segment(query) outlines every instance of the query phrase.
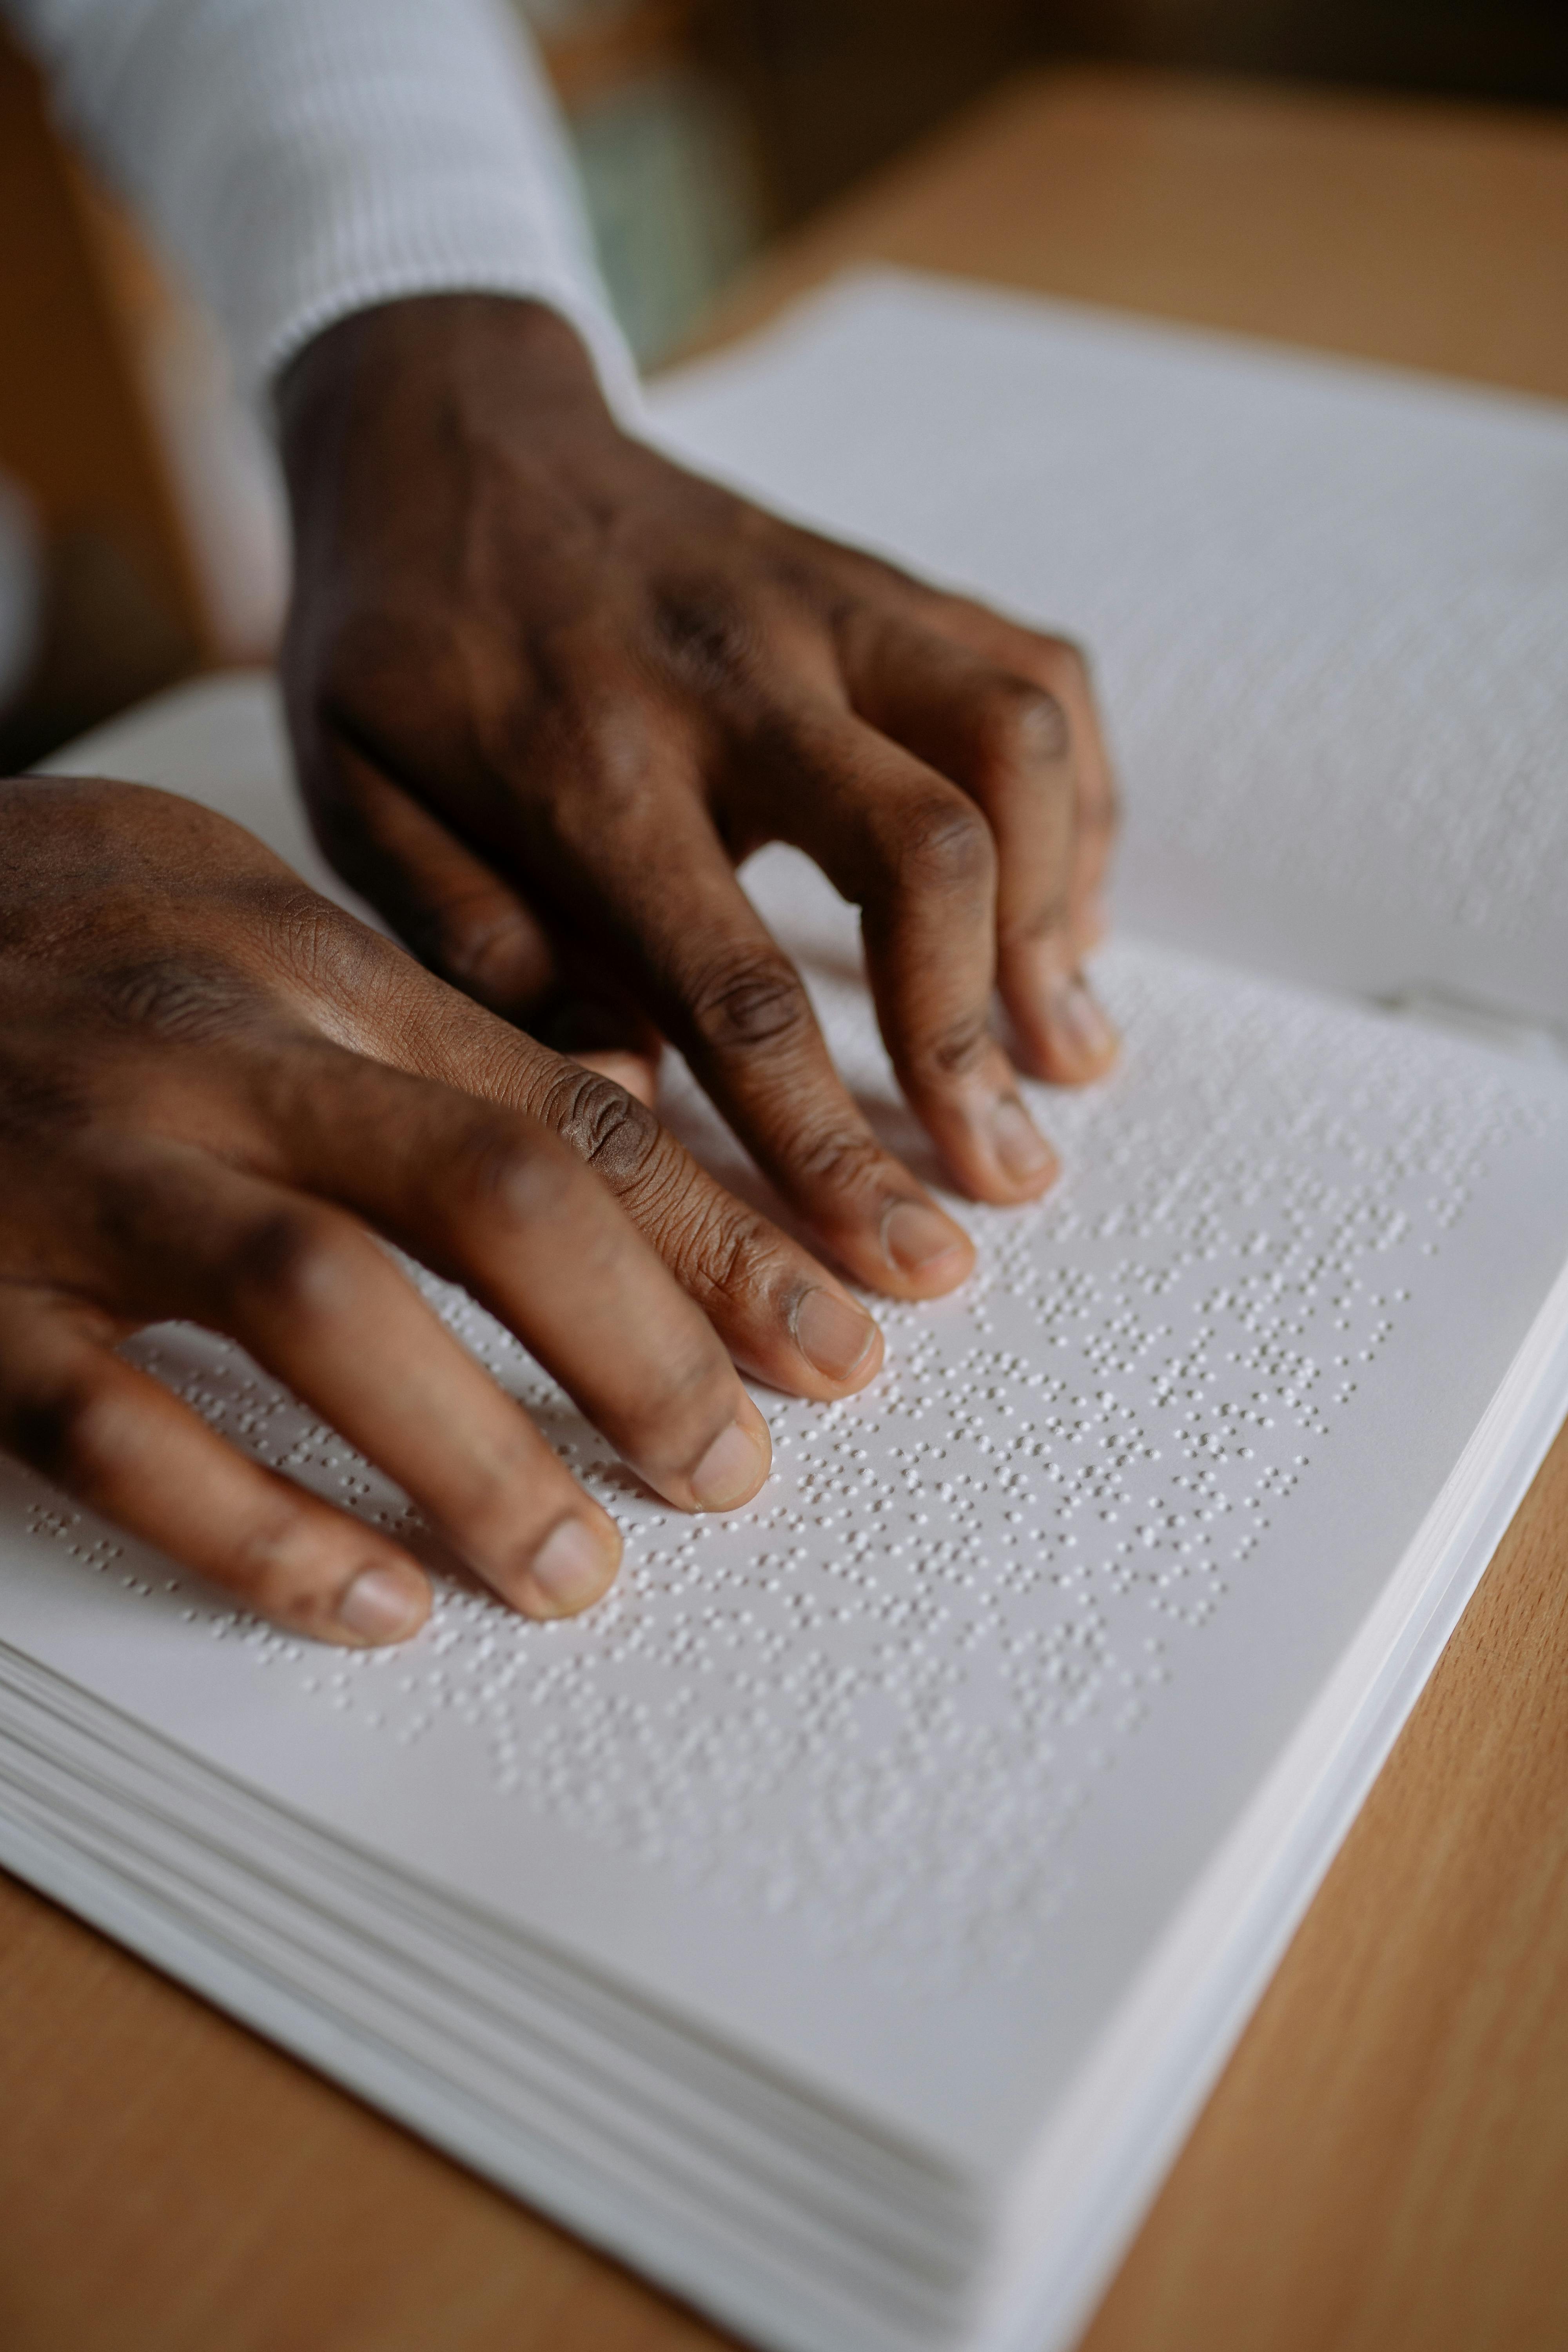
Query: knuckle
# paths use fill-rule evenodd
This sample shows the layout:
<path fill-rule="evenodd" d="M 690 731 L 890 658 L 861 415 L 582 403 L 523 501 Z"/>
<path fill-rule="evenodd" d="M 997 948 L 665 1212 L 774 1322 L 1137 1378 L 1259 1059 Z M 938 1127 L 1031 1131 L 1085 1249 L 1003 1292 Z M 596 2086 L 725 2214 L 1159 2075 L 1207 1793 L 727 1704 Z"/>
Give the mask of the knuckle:
<path fill-rule="evenodd" d="M 584 1153 L 614 1183 L 637 1227 L 655 1248 L 667 1269 L 703 1310 L 721 1301 L 733 1305 L 747 1294 L 759 1295 L 769 1286 L 771 1263 L 778 1255 L 777 1238 L 766 1220 L 726 1193 L 692 1160 L 651 1114 L 629 1097 L 625 1099 L 634 1116 L 630 1137 L 620 1124 L 611 1133 L 608 1154 Z"/>
<path fill-rule="evenodd" d="M 759 631 L 755 618 L 740 593 L 723 580 L 665 587 L 654 606 L 655 623 L 663 646 L 679 666 L 706 686 L 726 682 L 746 675 L 754 666 L 759 647 Z"/>
<path fill-rule="evenodd" d="M 87 1072 L 79 1066 L 64 1069 L 52 1066 L 41 1056 L 37 1060 L 7 1053 L 0 1042 L 0 1142 L 32 1149 L 60 1135 L 87 1127 L 91 1116 L 92 1091 Z"/>
<path fill-rule="evenodd" d="M 267 887 L 264 920 L 274 965 L 290 980 L 353 1003 L 362 1002 L 402 969 L 405 958 L 389 941 L 303 884 L 291 887 Z"/>
<path fill-rule="evenodd" d="M 244 1302 L 256 1301 L 300 1319 L 329 1314 L 342 1303 L 350 1273 L 346 1238 L 335 1218 L 301 1202 L 268 1209 L 242 1224 L 226 1237 L 217 1254 L 216 1271 L 220 1286 L 227 1297 Z"/>
<path fill-rule="evenodd" d="M 1038 675 L 1050 691 L 1056 692 L 1087 688 L 1089 677 L 1089 662 L 1085 649 L 1076 641 L 1055 634 L 1033 633 L 1030 641 Z"/>
<path fill-rule="evenodd" d="M 644 1178 L 658 1150 L 662 1131 L 655 1116 L 609 1076 L 584 1069 L 564 1072 L 548 1099 L 547 1112 L 552 1127 L 577 1155 L 616 1190 Z"/>
<path fill-rule="evenodd" d="M 507 777 L 526 776 L 528 797 L 541 804 L 555 835 L 590 855 L 602 850 L 606 830 L 636 829 L 659 800 L 656 717 L 638 692 L 623 688 L 617 677 L 617 690 L 607 695 L 581 689 L 554 696 L 531 720 L 528 744 L 499 756 L 495 763 Z"/>
<path fill-rule="evenodd" d="M 524 1224 L 555 1219 L 568 1212 L 579 1193 L 581 1171 L 569 1152 L 556 1145 L 554 1139 L 518 1115 L 501 1115 L 478 1118 L 462 1139 L 443 1184 L 450 1213 L 459 1224 L 474 1219 Z"/>
<path fill-rule="evenodd" d="M 1004 935 L 1001 943 L 1005 948 L 1034 944 L 1055 938 L 1068 927 L 1072 908 L 1071 890 L 1064 877 L 1059 887 L 1051 891 Z"/>
<path fill-rule="evenodd" d="M 554 975 L 552 959 L 538 925 L 521 906 L 500 903 L 498 894 L 488 892 L 446 902 L 431 911 L 424 941 L 425 960 L 466 993 L 489 1006 L 524 1007 L 543 997 Z"/>
<path fill-rule="evenodd" d="M 701 1194 L 689 1188 L 673 1202 L 662 1241 L 666 1262 L 700 1306 L 737 1303 L 746 1297 L 761 1295 L 768 1286 L 770 1265 L 778 1254 L 763 1220 L 718 1191 Z"/>
<path fill-rule="evenodd" d="M 94 984 L 98 1003 L 109 1021 L 166 1043 L 201 1045 L 228 1034 L 254 1006 L 254 991 L 243 976 L 219 959 L 190 952 L 152 957 L 113 966 L 100 973 Z"/>
<path fill-rule="evenodd" d="M 55 1483 L 69 1489 L 91 1488 L 128 1450 L 124 1416 L 103 1383 L 90 1370 L 79 1368 L 40 1385 L 26 1388 L 9 1401 L 5 1418 L 6 1444 L 17 1456 Z"/>
<path fill-rule="evenodd" d="M 910 1075 L 918 1081 L 945 1085 L 972 1076 L 989 1057 L 994 1045 L 986 1010 L 981 1007 L 916 1039 L 910 1054 Z"/>
<path fill-rule="evenodd" d="M 810 1031 L 815 1023 L 805 987 L 791 962 L 776 952 L 749 948 L 717 963 L 700 977 L 688 994 L 688 1011 L 703 1040 L 717 1052 L 747 1051 L 792 1043 Z"/>
<path fill-rule="evenodd" d="M 902 887 L 952 897 L 969 897 L 991 889 L 994 881 L 995 852 L 989 826 L 975 806 L 956 792 L 929 795 L 906 811 L 896 846 L 897 879 Z"/>
<path fill-rule="evenodd" d="M 887 1157 L 874 1137 L 864 1129 L 833 1127 L 805 1142 L 798 1163 L 801 1176 L 809 1187 L 849 1197 L 882 1188 L 887 1172 Z"/>
<path fill-rule="evenodd" d="M 1005 772 L 1021 765 L 1033 769 L 1045 764 L 1056 765 L 1065 761 L 1070 747 L 1070 730 L 1062 701 L 1047 688 L 1027 680 L 1001 675 L 984 692 L 975 718 L 976 744 L 985 765 Z"/>

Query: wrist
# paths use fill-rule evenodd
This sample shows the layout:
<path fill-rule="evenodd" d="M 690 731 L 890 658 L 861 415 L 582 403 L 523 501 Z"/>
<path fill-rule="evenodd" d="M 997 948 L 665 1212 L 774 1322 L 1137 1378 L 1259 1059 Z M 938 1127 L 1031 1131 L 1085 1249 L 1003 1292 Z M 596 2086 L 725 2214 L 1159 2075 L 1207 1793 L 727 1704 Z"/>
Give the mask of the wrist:
<path fill-rule="evenodd" d="M 447 437 L 495 429 L 510 436 L 522 422 L 539 430 L 566 426 L 616 429 L 586 344 L 563 314 L 543 301 L 493 293 L 453 292 L 406 298 L 374 306 L 336 321 L 304 346 L 284 371 L 275 390 L 280 451 L 296 512 L 320 467 L 336 472 L 366 432 L 412 435 L 411 451 L 435 424 Z"/>

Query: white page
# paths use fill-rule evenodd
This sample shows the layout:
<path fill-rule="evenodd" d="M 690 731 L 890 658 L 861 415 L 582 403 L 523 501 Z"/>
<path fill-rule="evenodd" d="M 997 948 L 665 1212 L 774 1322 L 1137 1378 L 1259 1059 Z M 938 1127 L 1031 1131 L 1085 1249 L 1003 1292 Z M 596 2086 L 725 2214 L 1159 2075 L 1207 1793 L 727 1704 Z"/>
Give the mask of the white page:
<path fill-rule="evenodd" d="M 655 389 L 652 414 L 666 443 L 773 504 L 1083 642 L 1092 654 L 1127 797 L 1118 906 L 1137 932 L 1314 983 L 1375 994 L 1452 995 L 1568 1026 L 1568 410 L 1556 405 L 890 270 L 849 278 L 762 338 L 684 370 Z"/>
<path fill-rule="evenodd" d="M 1089 1096 L 1031 1095 L 1065 1153 L 1066 1180 L 1047 1203 L 1017 1213 L 961 1208 L 982 1249 L 982 1273 L 959 1298 L 882 1310 L 890 1360 L 867 1397 L 832 1409 L 765 1396 L 778 1465 L 757 1506 L 729 1519 L 690 1521 L 641 1498 L 569 1408 L 485 1317 L 449 1297 L 457 1323 L 597 1478 L 630 1538 L 617 1593 L 583 1621 L 535 1627 L 456 1590 L 410 1649 L 357 1656 L 310 1648 L 236 1618 L 18 1472 L 5 1475 L 5 1637 L 290 1805 L 564 1948 L 874 2124 L 994 2181 L 1013 2167 L 1394 1573 L 1568 1255 L 1568 1090 L 1555 1076 L 1150 950 L 1109 953 L 1100 977 L 1129 1036 L 1125 1069 Z M 857 978 L 853 916 L 797 858 L 772 852 L 752 872 L 764 909 L 804 959 L 837 1055 L 883 1128 L 920 1164 Z M 142 1343 L 221 1427 L 331 1495 L 396 1518 L 399 1498 L 230 1348 L 163 1334 Z M 669 1113 L 721 1173 L 752 1181 L 719 1126 L 678 1083 Z M 192 721 L 221 761 L 223 702 L 208 688 Z M 258 831 L 285 780 L 255 771 Z M 136 773 L 134 727 L 100 761 Z"/>

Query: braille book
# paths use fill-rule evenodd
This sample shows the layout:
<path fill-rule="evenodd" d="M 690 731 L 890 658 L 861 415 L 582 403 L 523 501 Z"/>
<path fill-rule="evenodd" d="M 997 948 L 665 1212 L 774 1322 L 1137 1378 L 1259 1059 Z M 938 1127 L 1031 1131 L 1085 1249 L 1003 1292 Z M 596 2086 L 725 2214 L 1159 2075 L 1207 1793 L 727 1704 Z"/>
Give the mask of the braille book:
<path fill-rule="evenodd" d="M 1568 420 L 1544 404 L 890 274 L 845 283 L 749 347 L 700 364 L 656 393 L 655 429 L 669 445 L 778 505 L 1091 646 L 1127 797 L 1118 925 L 1096 976 L 1127 1038 L 1123 1066 L 1094 1090 L 1030 1096 L 1065 1164 L 1056 1191 L 1026 1211 L 962 1208 L 981 1258 L 968 1288 L 936 1305 L 883 1307 L 888 1367 L 864 1396 L 828 1408 L 763 1394 L 777 1466 L 755 1505 L 726 1519 L 688 1519 L 639 1491 L 533 1363 L 468 1298 L 430 1282 L 444 1314 L 621 1517 L 627 1559 L 615 1595 L 580 1621 L 534 1625 L 453 1584 L 412 1646 L 356 1655 L 310 1646 L 246 1618 L 16 1467 L 0 1474 L 0 1858 L 25 1876 L 393 2115 L 775 2352 L 1050 2352 L 1080 2325 L 1244 2021 L 1568 1407 Z M 321 879 L 288 790 L 271 689 L 243 680 L 193 688 L 82 747 L 76 762 L 215 799 Z M 164 1327 L 131 1349 L 262 1459 L 395 1528 L 405 1499 L 230 1344 Z M 809 977 L 835 1055 L 886 1134 L 929 1167 L 875 1038 L 850 911 L 801 858 L 769 850 L 747 880 Z M 679 1069 L 665 1115 L 728 1181 L 757 1181 Z"/>

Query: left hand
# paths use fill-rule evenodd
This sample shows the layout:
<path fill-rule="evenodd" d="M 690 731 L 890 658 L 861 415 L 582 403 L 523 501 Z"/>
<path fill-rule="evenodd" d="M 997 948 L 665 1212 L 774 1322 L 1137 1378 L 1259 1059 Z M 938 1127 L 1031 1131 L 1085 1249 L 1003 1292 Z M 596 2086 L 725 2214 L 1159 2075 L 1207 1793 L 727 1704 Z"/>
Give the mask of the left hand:
<path fill-rule="evenodd" d="M 586 1606 L 614 1576 L 620 1538 L 532 1423 L 421 1300 L 380 1240 L 395 1244 L 481 1299 L 552 1372 L 651 1487 L 680 1508 L 730 1509 L 752 1496 L 768 1473 L 770 1436 L 736 1364 L 784 1391 L 826 1401 L 860 1389 L 879 1370 L 882 1344 L 871 1320 L 802 1249 L 713 1182 L 621 1087 L 550 1052 L 432 977 L 401 950 L 315 893 L 238 825 L 173 793 L 99 780 L 0 780 L 0 1452 L 13 1451 L 80 1500 L 294 1630 L 349 1643 L 403 1638 L 428 1609 L 427 1580 L 405 1546 L 227 1444 L 185 1402 L 116 1352 L 133 1330 L 177 1316 L 234 1339 L 402 1486 L 462 1559 L 518 1609 L 546 1616 Z"/>
<path fill-rule="evenodd" d="M 296 524 L 296 587 L 284 660 L 290 719 L 311 818 L 331 859 L 436 971 L 494 1010 L 533 1026 L 563 982 L 656 1050 L 658 1034 L 674 1040 L 751 1153 L 823 1242 L 866 1284 L 898 1296 L 951 1289 L 973 1261 L 964 1234 L 877 1139 L 833 1066 L 798 975 L 742 892 L 733 868 L 766 840 L 794 842 L 859 907 L 878 1017 L 900 1083 L 960 1188 L 992 1202 L 1034 1197 L 1056 1171 L 989 1018 L 999 988 L 1026 1070 L 1072 1084 L 1105 1069 L 1116 1042 L 1079 970 L 1100 927 L 1100 887 L 1114 820 L 1111 780 L 1083 662 L 1073 647 L 778 520 L 680 468 L 619 430 L 572 329 L 542 305 L 477 294 L 401 300 L 342 321 L 306 348 L 280 387 L 283 446 Z"/>

